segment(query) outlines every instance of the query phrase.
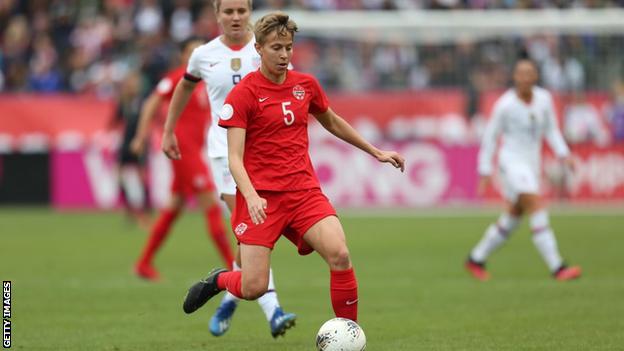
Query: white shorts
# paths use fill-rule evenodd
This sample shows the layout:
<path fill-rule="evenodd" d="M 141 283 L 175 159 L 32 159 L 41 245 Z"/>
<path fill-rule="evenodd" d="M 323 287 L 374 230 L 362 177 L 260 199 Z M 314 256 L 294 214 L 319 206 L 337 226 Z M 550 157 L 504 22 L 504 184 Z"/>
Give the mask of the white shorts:
<path fill-rule="evenodd" d="M 513 203 L 517 202 L 519 194 L 539 194 L 539 174 L 531 167 L 525 163 L 510 163 L 501 164 L 499 173 L 502 193 L 505 199 Z"/>
<path fill-rule="evenodd" d="M 230 172 L 228 164 L 228 157 L 208 157 L 215 185 L 219 196 L 224 195 L 236 195 L 236 184 Z"/>

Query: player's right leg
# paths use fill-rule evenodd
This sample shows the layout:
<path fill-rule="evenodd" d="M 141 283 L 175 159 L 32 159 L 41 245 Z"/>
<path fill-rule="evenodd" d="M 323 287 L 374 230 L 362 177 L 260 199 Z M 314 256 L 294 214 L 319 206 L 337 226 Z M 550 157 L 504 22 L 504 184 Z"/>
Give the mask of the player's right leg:
<path fill-rule="evenodd" d="M 149 280 L 158 280 L 159 274 L 153 265 L 153 258 L 164 242 L 170 231 L 172 225 L 178 216 L 184 204 L 184 199 L 180 194 L 173 193 L 167 207 L 163 209 L 150 231 L 150 233 L 141 255 L 137 261 L 134 268 L 135 274 L 142 278 Z"/>
<path fill-rule="evenodd" d="M 330 293 L 332 305 L 336 316 L 357 321 L 358 303 L 358 287 L 357 282 L 351 262 L 344 232 L 339 220 L 336 216 L 329 216 L 320 220 L 310 227 L 303 237 L 307 244 L 320 254 L 323 259 L 327 262 L 330 270 Z"/>
<path fill-rule="evenodd" d="M 225 202 L 230 215 L 235 207 L 235 200 L 236 186 L 228 166 L 228 161 L 226 157 L 208 157 L 209 167 L 220 199 Z M 229 329 L 231 324 L 231 320 L 238 305 L 240 299 L 226 291 L 218 307 L 209 322 L 209 331 L 215 336 L 220 336 L 226 333 Z M 233 271 L 240 271 L 240 250 L 236 251 L 236 261 L 232 263 Z"/>
<path fill-rule="evenodd" d="M 502 195 L 508 203 L 508 207 L 507 211 L 502 213 L 496 222 L 489 225 L 478 244 L 472 249 L 464 265 L 467 271 L 476 279 L 483 281 L 489 280 L 490 276 L 485 267 L 486 261 L 493 252 L 502 246 L 516 229 L 524 212 L 523 208 L 519 202 L 519 195 L 524 192 L 536 192 L 538 188 L 538 182 L 536 174 L 530 166 L 524 163 L 513 160 L 501 160 L 499 175 Z"/>
<path fill-rule="evenodd" d="M 502 213 L 496 221 L 488 226 L 482 238 L 478 243 L 471 251 L 465 263 L 465 267 L 474 278 L 482 281 L 486 281 L 491 277 L 485 268 L 485 264 L 489 256 L 506 242 L 509 237 L 515 230 L 519 224 L 522 212 L 518 210 L 517 206 L 510 205 L 508 210 Z"/>
<path fill-rule="evenodd" d="M 245 264 L 240 271 L 228 271 L 224 269 L 217 269 L 212 271 L 206 279 L 201 280 L 195 284 L 189 289 L 184 301 L 183 308 L 186 313 L 192 313 L 201 307 L 209 300 L 220 292 L 226 290 L 239 298 L 249 300 L 254 300 L 263 295 L 266 291 L 268 286 L 269 266 L 271 249 L 267 247 L 256 245 L 249 245 L 241 244 L 241 259 Z"/>
<path fill-rule="evenodd" d="M 272 269 L 270 269 L 268 290 L 264 295 L 257 299 L 258 304 L 262 309 L 266 319 L 270 326 L 271 334 L 275 337 L 279 335 L 283 335 L 292 324 L 296 318 L 295 314 L 283 311 L 280 305 L 278 295 L 275 286 Z M 236 186 L 233 178 L 229 170 L 227 157 L 219 157 L 217 158 L 209 158 L 210 167 L 217 190 L 228 209 L 231 213 L 235 207 L 235 201 Z M 237 306 L 239 299 L 228 292 L 226 292 L 220 304 L 210 320 L 209 325 L 209 330 L 215 336 L 221 336 L 228 330 L 231 324 L 231 319 Z M 240 250 L 236 256 L 236 261 L 233 267 L 233 271 L 240 271 Z"/>

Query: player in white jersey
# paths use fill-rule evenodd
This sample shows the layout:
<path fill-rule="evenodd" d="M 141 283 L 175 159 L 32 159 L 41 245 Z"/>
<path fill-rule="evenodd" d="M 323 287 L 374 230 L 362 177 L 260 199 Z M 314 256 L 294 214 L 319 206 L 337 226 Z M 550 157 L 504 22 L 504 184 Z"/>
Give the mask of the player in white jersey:
<path fill-rule="evenodd" d="M 228 165 L 227 130 L 217 125 L 219 118 L 218 113 L 221 109 L 227 95 L 238 82 L 247 74 L 258 69 L 260 65 L 260 57 L 255 48 L 255 39 L 249 23 L 252 7 L 251 0 L 214 0 L 215 13 L 223 34 L 211 41 L 195 49 L 190 58 L 186 75 L 177 86 L 171 102 L 164 133 L 162 147 L 166 154 L 175 158 L 181 157 L 173 130 L 183 108 L 186 104 L 197 82 L 204 79 L 211 107 L 211 125 L 208 132 L 208 154 L 215 183 L 220 196 L 231 212 L 235 205 L 236 185 L 230 173 Z M 271 272 L 267 293 L 258 299 L 270 325 L 273 337 L 284 334 L 286 330 L 294 325 L 296 315 L 284 312 L 280 307 Z M 228 292 L 224 297 L 216 312 L 211 319 L 209 326 L 211 333 L 216 336 L 223 335 L 229 328 L 232 316 L 239 300 Z M 241 269 L 238 263 L 234 262 L 235 269 Z M 237 262 L 240 263 L 240 255 L 237 253 Z"/>
<path fill-rule="evenodd" d="M 535 85 L 538 78 L 537 68 L 533 62 L 527 59 L 521 59 L 515 64 L 513 78 L 515 87 L 509 90 L 497 100 L 490 120 L 486 128 L 478 158 L 478 170 L 480 175 L 479 194 L 483 191 L 490 181 L 493 170 L 492 159 L 497 148 L 498 137 L 503 136 L 498 158 L 498 167 L 503 196 L 509 205 L 496 222 L 489 226 L 480 242 L 473 248 L 465 265 L 466 269 L 478 280 L 489 280 L 489 274 L 485 269 L 485 261 L 492 252 L 502 245 L 516 228 L 523 214 L 528 216 L 532 233 L 533 242 L 549 269 L 557 280 L 567 280 L 577 278 L 582 274 L 580 268 L 566 266 L 559 252 L 554 234 L 549 224 L 549 217 L 539 190 L 540 165 L 542 138 L 546 140 L 553 151 L 568 167 L 574 168 L 570 152 L 558 128 L 552 98 L 549 92 Z"/>

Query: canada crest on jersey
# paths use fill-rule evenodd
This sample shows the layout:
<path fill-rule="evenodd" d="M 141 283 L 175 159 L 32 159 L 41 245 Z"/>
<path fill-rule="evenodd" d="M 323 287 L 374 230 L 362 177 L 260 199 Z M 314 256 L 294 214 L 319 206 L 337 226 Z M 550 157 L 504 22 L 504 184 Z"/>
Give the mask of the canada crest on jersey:
<path fill-rule="evenodd" d="M 305 92 L 304 88 L 299 85 L 296 85 L 293 89 L 293 96 L 298 100 L 303 100 L 305 96 Z"/>
<path fill-rule="evenodd" d="M 242 63 L 241 58 L 232 58 L 231 61 L 231 65 L 230 65 L 232 70 L 235 71 L 235 72 L 240 70 L 242 66 Z"/>
<path fill-rule="evenodd" d="M 247 224 L 243 223 L 239 223 L 234 230 L 236 235 L 240 236 L 244 234 L 244 233 L 247 229 L 248 228 Z"/>

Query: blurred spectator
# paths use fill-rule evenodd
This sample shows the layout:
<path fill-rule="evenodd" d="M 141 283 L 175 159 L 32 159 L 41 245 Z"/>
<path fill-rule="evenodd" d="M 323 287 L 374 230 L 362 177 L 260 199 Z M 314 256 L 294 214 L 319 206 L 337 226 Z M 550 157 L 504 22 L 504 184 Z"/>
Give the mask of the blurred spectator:
<path fill-rule="evenodd" d="M 27 68 L 29 44 L 31 35 L 26 17 L 22 15 L 18 15 L 9 19 L 7 26 L 2 36 L 3 70 L 5 72 L 6 88 L 9 90 L 21 91 L 27 89 L 28 67 Z"/>
<path fill-rule="evenodd" d="M 120 60 L 115 60 L 108 55 L 104 59 L 93 64 L 87 72 L 87 85 L 99 98 L 113 98 L 117 96 L 117 89 L 120 84 L 126 77 L 130 68 L 126 61 Z"/>
<path fill-rule="evenodd" d="M 157 0 L 142 0 L 138 1 L 138 5 L 135 17 L 135 26 L 140 34 L 154 34 L 162 30 L 163 24 L 162 9 Z"/>
<path fill-rule="evenodd" d="M 57 64 L 58 54 L 49 36 L 45 34 L 40 34 L 34 39 L 33 46 L 33 51 L 30 62 L 30 76 L 28 80 L 28 85 L 30 90 L 38 92 L 54 92 L 62 90 L 62 78 L 60 73 L 57 68 Z"/>
<path fill-rule="evenodd" d="M 585 87 L 585 74 L 584 69 L 578 60 L 572 57 L 568 57 L 563 60 L 557 53 L 552 56 L 547 57 L 542 66 L 542 78 L 546 88 L 556 91 L 577 91 Z"/>
<path fill-rule="evenodd" d="M 608 115 L 610 123 L 614 141 L 621 143 L 624 142 L 624 80 L 617 80 L 613 85 L 613 102 Z"/>
<path fill-rule="evenodd" d="M 219 32 L 211 2 L 198 0 L 115 0 L 103 1 L 47 0 L 30 1 L 0 0 L 0 90 L 5 91 L 47 91 L 92 92 L 104 98 L 116 96 L 121 81 L 132 68 L 139 67 L 152 85 L 170 65 L 176 43 L 191 35 L 212 38 Z M 365 39 L 314 37 L 302 30 L 295 52 L 295 68 L 314 73 L 328 89 L 352 91 L 391 89 L 459 88 L 465 91 L 468 97 L 466 116 L 475 116 L 481 92 L 499 90 L 507 85 L 509 63 L 514 61 L 518 47 L 525 47 L 542 68 L 543 85 L 556 91 L 589 90 L 606 90 L 614 72 L 604 67 L 615 67 L 621 60 L 621 35 L 582 36 L 578 35 L 551 35 L 510 36 L 481 40 L 459 37 L 452 41 L 430 41 L 424 38 L 419 43 L 402 38 L 382 38 L 383 33 L 372 31 L 366 33 Z M 427 9 L 563 8 L 624 6 L 622 0 L 367 0 L 256 0 L 253 7 L 261 9 L 303 9 L 317 11 Z"/>
<path fill-rule="evenodd" d="M 105 49 L 112 46 L 113 34 L 112 23 L 105 18 L 100 16 L 95 17 L 90 17 L 81 19 L 70 35 L 70 42 L 73 47 L 82 50 L 89 62 L 93 62 L 100 59 Z"/>
<path fill-rule="evenodd" d="M 169 33 L 173 40 L 177 42 L 181 42 L 193 34 L 193 23 L 191 11 L 191 0 L 177 0 L 175 3 L 175 8 L 171 16 Z"/>
<path fill-rule="evenodd" d="M 571 99 L 565 108 L 563 119 L 563 134 L 569 144 L 579 144 L 592 142 L 600 146 L 605 146 L 609 141 L 609 136 L 602 122 L 602 119 L 596 107 L 587 101 L 584 93 L 579 91 L 572 94 Z"/>

